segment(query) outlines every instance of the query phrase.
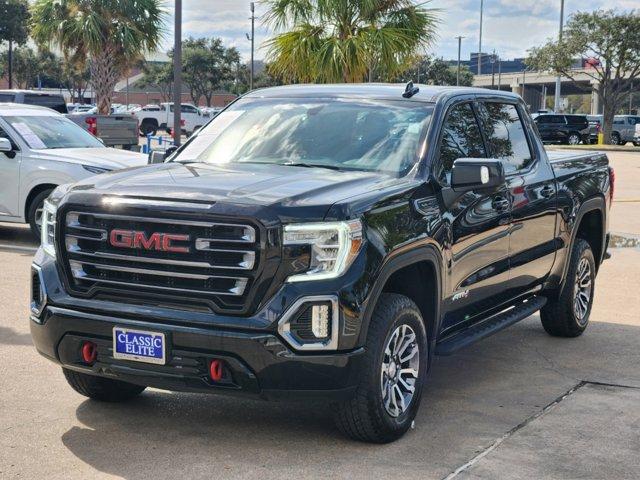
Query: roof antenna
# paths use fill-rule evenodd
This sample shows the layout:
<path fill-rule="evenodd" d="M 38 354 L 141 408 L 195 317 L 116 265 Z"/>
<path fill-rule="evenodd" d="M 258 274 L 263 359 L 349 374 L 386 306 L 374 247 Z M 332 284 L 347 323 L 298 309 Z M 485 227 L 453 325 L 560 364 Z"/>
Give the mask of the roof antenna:
<path fill-rule="evenodd" d="M 405 98 L 410 98 L 419 92 L 419 87 L 414 86 L 413 82 L 409 81 L 406 86 L 405 89 L 404 93 L 401 95 Z"/>

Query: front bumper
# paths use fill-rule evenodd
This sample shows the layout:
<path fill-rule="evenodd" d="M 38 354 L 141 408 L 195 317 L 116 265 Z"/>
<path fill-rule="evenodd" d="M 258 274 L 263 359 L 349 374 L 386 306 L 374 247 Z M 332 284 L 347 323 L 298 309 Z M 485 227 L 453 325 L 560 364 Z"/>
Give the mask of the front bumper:
<path fill-rule="evenodd" d="M 338 398 L 348 397 L 354 389 L 363 356 L 363 349 L 325 354 L 298 354 L 293 352 L 275 335 L 268 333 L 253 333 L 170 325 L 146 321 L 127 319 L 47 306 L 40 319 L 32 316 L 30 323 L 31 333 L 36 348 L 41 354 L 64 367 L 86 373 L 168 390 L 255 395 L 266 399 L 273 398 L 317 397 Z M 112 355 L 112 330 L 115 325 L 165 333 L 169 345 L 166 365 L 158 365 L 114 359 Z M 208 375 L 208 364 L 213 359 L 222 359 L 229 371 L 229 380 L 221 383 L 213 382 Z M 87 339 L 98 344 L 98 358 L 92 366 L 84 363 L 81 356 L 81 343 Z"/>
<path fill-rule="evenodd" d="M 172 309 L 161 306 L 135 305 L 127 302 L 103 301 L 73 297 L 66 293 L 54 261 L 39 249 L 34 260 L 34 271 L 45 300 L 40 306 L 33 302 L 30 324 L 33 342 L 41 354 L 64 367 L 86 373 L 169 390 L 245 394 L 266 398 L 324 397 L 345 398 L 352 394 L 360 373 L 364 349 L 356 344 L 363 311 L 356 308 L 349 293 L 339 289 L 329 290 L 332 286 L 313 285 L 314 288 L 325 288 L 325 292 L 304 290 L 302 284 L 288 284 L 254 315 L 249 317 L 235 317 Z M 317 351 L 295 349 L 278 331 L 278 322 L 299 299 L 328 292 L 338 298 L 339 320 L 339 337 L 334 349 Z M 168 347 L 166 365 L 157 365 L 112 358 L 112 331 L 115 326 L 164 333 Z M 212 359 L 223 359 L 230 375 L 225 382 L 213 382 L 209 375 L 209 365 Z M 98 347 L 98 358 L 92 365 L 85 364 L 81 356 L 81 346 L 84 341 L 93 341 Z M 351 283 L 342 278 L 342 287 Z M 32 296 L 39 290 L 32 288 Z"/>

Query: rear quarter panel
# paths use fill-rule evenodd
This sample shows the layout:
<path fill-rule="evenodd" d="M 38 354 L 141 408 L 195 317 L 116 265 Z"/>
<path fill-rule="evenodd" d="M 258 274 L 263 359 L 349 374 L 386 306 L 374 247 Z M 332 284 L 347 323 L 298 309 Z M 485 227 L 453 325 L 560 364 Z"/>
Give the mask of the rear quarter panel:
<path fill-rule="evenodd" d="M 556 261 L 547 286 L 553 288 L 561 283 L 577 226 L 582 215 L 593 208 L 600 208 L 603 216 L 603 236 L 608 232 L 608 215 L 610 207 L 610 191 L 609 162 L 606 154 L 599 152 L 593 152 L 567 151 L 559 152 L 549 151 L 548 156 L 557 179 L 558 195 L 557 239 L 561 242 Z"/>

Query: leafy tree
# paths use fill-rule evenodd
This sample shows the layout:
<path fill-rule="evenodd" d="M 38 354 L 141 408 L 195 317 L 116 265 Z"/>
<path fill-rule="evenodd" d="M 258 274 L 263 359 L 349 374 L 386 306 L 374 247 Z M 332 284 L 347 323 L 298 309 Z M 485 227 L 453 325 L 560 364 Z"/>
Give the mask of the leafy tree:
<path fill-rule="evenodd" d="M 436 10 L 424 8 L 424 4 L 417 5 L 411 0 L 262 0 L 268 9 L 264 22 L 281 32 L 266 42 L 268 61 L 272 62 L 273 73 L 288 82 L 357 82 L 378 74 L 392 76 L 405 70 L 416 51 L 431 44 L 435 37 L 435 27 L 438 21 Z"/>
<path fill-rule="evenodd" d="M 154 87 L 159 91 L 163 102 L 170 102 L 172 97 L 174 77 L 173 76 L 173 65 L 169 62 L 161 63 L 153 62 L 148 62 L 143 66 L 144 73 L 144 77 L 136 83 L 142 88 Z"/>
<path fill-rule="evenodd" d="M 12 53 L 12 83 L 15 83 L 12 86 L 25 89 L 35 87 L 39 70 L 38 59 L 36 54 L 33 49 L 27 46 L 23 46 L 14 49 Z M 8 51 L 2 53 L 2 63 L 7 64 L 9 55 Z"/>
<path fill-rule="evenodd" d="M 106 114 L 110 113 L 111 99 L 115 85 L 130 67 L 133 61 L 138 60 L 146 51 L 154 51 L 159 43 L 164 15 L 159 0 L 36 0 L 31 9 L 32 18 L 31 25 L 33 38 L 40 44 L 54 44 L 61 49 L 66 60 L 78 64 L 88 59 L 91 73 L 91 82 L 95 90 L 99 113 Z"/>
<path fill-rule="evenodd" d="M 205 98 L 207 106 L 211 106 L 213 94 L 225 85 L 234 80 L 240 60 L 239 52 L 234 47 L 226 48 L 220 38 L 203 38 L 195 39 L 191 38 L 182 42 L 183 81 L 189 88 L 192 99 L 196 105 L 201 97 Z"/>
<path fill-rule="evenodd" d="M 14 44 L 21 45 L 27 42 L 28 34 L 29 9 L 27 0 L 0 0 L 0 42 L 8 41 L 8 47 L 6 59 L 7 71 L 9 88 L 13 88 L 13 74 L 12 70 L 13 66 L 13 50 Z"/>
<path fill-rule="evenodd" d="M 444 86 L 455 86 L 457 81 L 457 66 L 450 63 L 442 58 L 436 58 L 428 56 L 421 56 L 415 58 L 411 64 L 405 71 L 398 75 L 390 78 L 376 77 L 376 81 L 405 82 L 411 80 L 426 84 Z M 460 74 L 460 86 L 472 86 L 474 75 L 466 65 L 461 65 Z"/>
<path fill-rule="evenodd" d="M 594 82 L 593 88 L 603 105 L 603 128 L 606 142 L 610 141 L 614 114 L 623 107 L 628 98 L 628 84 L 640 75 L 640 15 L 634 11 L 624 14 L 617 13 L 613 10 L 589 12 L 581 12 L 571 16 L 564 30 L 562 41 L 549 40 L 545 45 L 530 50 L 527 64 L 534 69 L 558 73 L 576 83 L 577 74 L 582 73 L 592 78 Z M 584 58 L 591 59 L 592 68 L 577 71 L 573 67 L 576 58 Z"/>

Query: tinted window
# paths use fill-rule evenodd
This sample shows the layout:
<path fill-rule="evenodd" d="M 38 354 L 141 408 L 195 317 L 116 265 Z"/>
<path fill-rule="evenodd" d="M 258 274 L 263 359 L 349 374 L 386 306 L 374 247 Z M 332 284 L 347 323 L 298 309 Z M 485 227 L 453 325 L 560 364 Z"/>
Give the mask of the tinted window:
<path fill-rule="evenodd" d="M 532 157 L 522 121 L 515 105 L 488 102 L 481 108 L 483 124 L 491 152 L 491 156 L 503 160 L 505 172 L 509 173 L 526 167 L 531 163 Z"/>
<path fill-rule="evenodd" d="M 0 93 L 0 102 L 14 102 L 14 100 L 15 96 L 12 94 Z"/>
<path fill-rule="evenodd" d="M 181 108 L 181 112 L 188 113 L 198 113 L 198 111 L 195 107 L 188 105 L 182 105 Z"/>
<path fill-rule="evenodd" d="M 613 124 L 618 125 L 622 125 L 624 124 L 624 120 L 622 119 L 614 119 L 614 120 Z"/>
<path fill-rule="evenodd" d="M 586 116 L 571 115 L 567 116 L 566 115 L 567 122 L 568 124 L 577 125 L 581 125 L 589 123 Z"/>
<path fill-rule="evenodd" d="M 45 95 L 25 94 L 24 99 L 24 104 L 36 105 L 50 108 L 60 113 L 66 113 L 68 112 L 66 104 L 62 96 L 49 95 Z"/>
<path fill-rule="evenodd" d="M 450 180 L 450 176 L 454 161 L 459 158 L 481 158 L 486 156 L 482 135 L 476 120 L 470 103 L 455 105 L 448 113 L 444 125 L 439 154 L 440 162 L 440 169 L 438 175 L 439 180 L 444 183 L 448 184 Z"/>

